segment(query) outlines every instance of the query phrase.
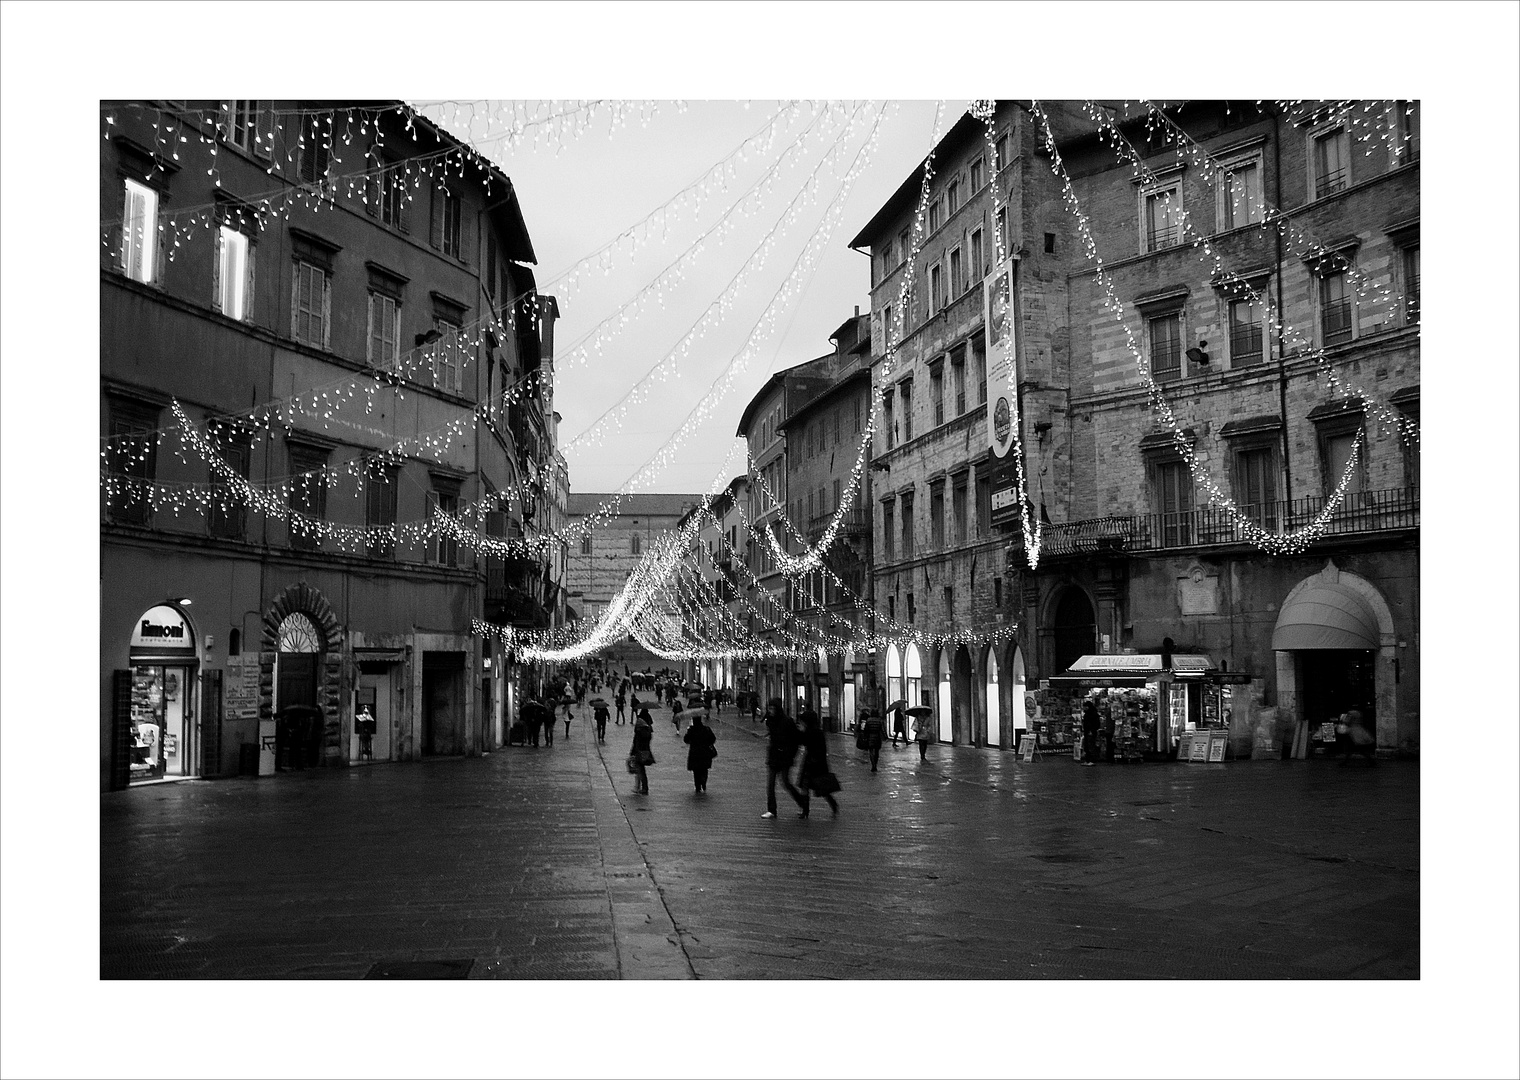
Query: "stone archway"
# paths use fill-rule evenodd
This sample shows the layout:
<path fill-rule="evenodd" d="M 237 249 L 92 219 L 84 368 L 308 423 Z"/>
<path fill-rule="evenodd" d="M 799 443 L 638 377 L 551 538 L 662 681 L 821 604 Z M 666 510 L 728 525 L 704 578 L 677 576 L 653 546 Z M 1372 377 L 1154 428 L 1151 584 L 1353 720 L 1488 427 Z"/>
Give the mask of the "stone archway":
<path fill-rule="evenodd" d="M 1376 721 L 1376 743 L 1379 748 L 1392 749 L 1399 746 L 1397 698 L 1394 666 L 1397 654 L 1397 636 L 1389 606 L 1376 586 L 1360 576 L 1340 570 L 1331 560 L 1327 560 L 1324 569 L 1298 582 L 1279 605 L 1278 629 L 1282 629 L 1287 613 L 1298 608 L 1298 600 L 1314 596 L 1315 590 L 1327 588 L 1351 594 L 1360 603 L 1362 610 L 1374 620 L 1376 641 L 1365 642 L 1375 655 L 1373 663 L 1373 681 Z M 1291 738 L 1293 727 L 1306 716 L 1301 690 L 1299 649 L 1279 648 L 1275 652 L 1279 715 L 1288 723 L 1280 725 L 1284 736 Z"/>
<path fill-rule="evenodd" d="M 275 668 L 281 628 L 288 616 L 299 614 L 309 619 L 319 635 L 320 655 L 317 696 L 317 703 L 323 713 L 322 764 L 336 764 L 345 761 L 342 728 L 341 690 L 343 631 L 330 604 L 322 593 L 303 581 L 285 588 L 273 601 L 263 615 L 260 655 L 260 716 L 262 720 L 273 720 Z"/>
<path fill-rule="evenodd" d="M 1058 590 L 1051 598 L 1051 617 L 1047 624 L 1051 626 L 1052 662 L 1051 672 L 1057 674 L 1068 669 L 1080 656 L 1097 652 L 1097 629 L 1096 608 L 1086 591 L 1078 586 L 1070 584 Z"/>
<path fill-rule="evenodd" d="M 951 693 L 953 724 L 959 741 L 968 746 L 977 745 L 980 734 L 977 730 L 976 719 L 973 709 L 973 676 L 972 663 L 968 647 L 962 643 L 954 651 L 951 668 Z"/>

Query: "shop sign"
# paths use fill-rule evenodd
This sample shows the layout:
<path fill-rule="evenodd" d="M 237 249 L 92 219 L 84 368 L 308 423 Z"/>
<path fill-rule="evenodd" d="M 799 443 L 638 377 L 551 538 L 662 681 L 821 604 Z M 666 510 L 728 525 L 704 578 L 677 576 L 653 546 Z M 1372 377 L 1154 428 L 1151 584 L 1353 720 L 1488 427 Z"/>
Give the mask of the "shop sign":
<path fill-rule="evenodd" d="M 224 681 L 224 718 L 228 720 L 252 720 L 258 718 L 259 702 L 259 680 L 260 668 L 257 656 L 228 657 Z"/>
<path fill-rule="evenodd" d="M 130 649 L 148 653 L 179 652 L 193 654 L 195 650 L 193 634 L 187 620 L 176 609 L 167 605 L 158 605 L 145 612 L 134 627 L 130 643 Z"/>

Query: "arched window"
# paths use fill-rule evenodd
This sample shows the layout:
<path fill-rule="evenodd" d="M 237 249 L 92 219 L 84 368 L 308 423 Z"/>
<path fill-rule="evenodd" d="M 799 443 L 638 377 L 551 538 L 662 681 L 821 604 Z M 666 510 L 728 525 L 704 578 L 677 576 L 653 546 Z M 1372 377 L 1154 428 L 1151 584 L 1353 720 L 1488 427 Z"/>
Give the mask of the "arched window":
<path fill-rule="evenodd" d="M 581 554 L 586 555 L 592 554 L 592 536 L 588 533 L 582 537 L 581 544 Z"/>
<path fill-rule="evenodd" d="M 896 644 L 889 644 L 887 648 L 886 670 L 887 674 L 887 702 L 888 706 L 902 698 L 903 686 L 901 658 Z"/>
<path fill-rule="evenodd" d="M 630 550 L 632 554 L 637 555 L 641 553 L 641 537 L 636 533 L 632 535 L 630 543 Z"/>
<path fill-rule="evenodd" d="M 278 651 L 284 653 L 315 653 L 321 651 L 321 639 L 315 627 L 307 616 L 298 612 L 287 615 L 280 625 Z"/>
<path fill-rule="evenodd" d="M 228 642 L 228 656 L 241 656 L 241 631 L 237 628 L 232 628 L 229 633 Z"/>
<path fill-rule="evenodd" d="M 937 668 L 937 690 L 936 703 L 938 710 L 938 721 L 940 740 L 947 743 L 953 741 L 953 727 L 951 665 L 949 649 L 945 647 L 940 650 Z"/>
<path fill-rule="evenodd" d="M 922 680 L 922 667 L 920 651 L 916 643 L 908 643 L 905 659 L 905 690 L 904 695 L 910 707 L 919 706 L 922 702 L 921 686 Z"/>
<path fill-rule="evenodd" d="M 990 747 L 1000 746 L 1001 736 L 1001 709 L 998 665 L 995 654 L 995 646 L 988 649 L 987 660 L 986 695 L 987 743 Z"/>

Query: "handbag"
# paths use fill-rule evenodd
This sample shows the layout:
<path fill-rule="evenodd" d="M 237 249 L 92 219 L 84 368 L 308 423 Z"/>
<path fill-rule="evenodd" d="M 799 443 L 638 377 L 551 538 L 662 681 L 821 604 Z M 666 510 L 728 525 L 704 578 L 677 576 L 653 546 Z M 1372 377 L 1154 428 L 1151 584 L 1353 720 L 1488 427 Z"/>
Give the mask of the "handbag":
<path fill-rule="evenodd" d="M 636 774 L 638 770 L 638 764 L 635 755 L 630 754 L 625 762 L 628 773 L 632 774 Z"/>
<path fill-rule="evenodd" d="M 717 754 L 717 750 L 715 745 L 708 745 L 707 752 L 710 760 L 716 758 Z"/>
<path fill-rule="evenodd" d="M 841 784 L 832 772 L 825 772 L 812 779 L 811 786 L 814 793 L 821 796 L 835 793 L 841 790 Z"/>
<path fill-rule="evenodd" d="M 644 749 L 637 752 L 638 761 L 645 766 L 656 765 L 656 760 L 650 749 Z"/>

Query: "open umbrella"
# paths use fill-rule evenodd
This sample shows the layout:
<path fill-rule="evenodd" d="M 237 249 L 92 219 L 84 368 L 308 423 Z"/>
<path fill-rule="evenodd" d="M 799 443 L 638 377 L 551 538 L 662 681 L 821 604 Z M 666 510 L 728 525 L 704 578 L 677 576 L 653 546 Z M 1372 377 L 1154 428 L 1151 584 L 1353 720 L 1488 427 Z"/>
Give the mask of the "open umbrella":
<path fill-rule="evenodd" d="M 604 699 L 600 697 L 593 697 L 589 703 L 594 707 L 605 706 L 609 703 Z"/>
<path fill-rule="evenodd" d="M 901 699 L 891 703 L 886 707 L 889 711 L 907 707 L 907 703 L 905 699 Z"/>
<path fill-rule="evenodd" d="M 916 718 L 921 718 L 929 716 L 933 714 L 933 709 L 927 706 L 920 705 L 909 708 L 905 711 L 910 715 Z"/>
<path fill-rule="evenodd" d="M 570 705 L 575 704 L 576 700 L 574 697 L 567 695 L 561 698 L 560 704 L 565 705 Z"/>

